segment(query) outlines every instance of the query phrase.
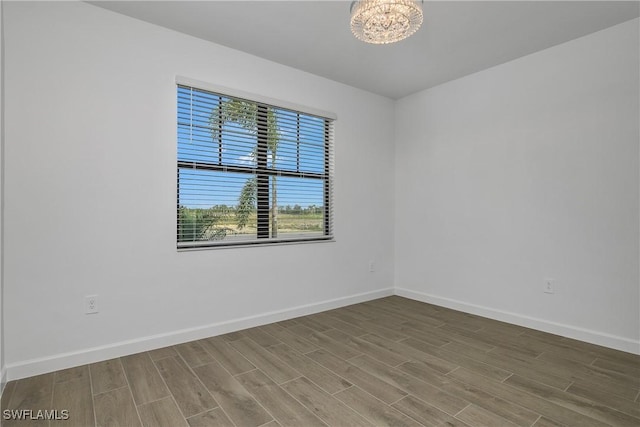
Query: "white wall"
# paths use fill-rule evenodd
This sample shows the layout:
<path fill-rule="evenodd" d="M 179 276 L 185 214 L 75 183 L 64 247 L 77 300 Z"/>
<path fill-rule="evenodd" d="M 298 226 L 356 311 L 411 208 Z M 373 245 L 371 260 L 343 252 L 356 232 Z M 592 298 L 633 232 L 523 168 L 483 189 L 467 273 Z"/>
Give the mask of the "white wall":
<path fill-rule="evenodd" d="M 4 331 L 3 308 L 3 269 L 4 247 L 3 243 L 4 207 L 4 113 L 4 38 L 3 15 L 4 1 L 0 0 L 0 395 L 4 389 L 6 382 L 6 373 L 4 351 Z"/>
<path fill-rule="evenodd" d="M 399 294 L 635 352 L 640 352 L 639 261 L 639 20 L 631 21 L 413 95 L 396 103 L 396 252 L 395 283 Z M 556 278 L 554 295 L 542 293 L 543 278 Z"/>
<path fill-rule="evenodd" d="M 5 284 L 6 358 L 10 379 L 177 342 L 392 293 L 393 280 L 393 121 L 394 104 L 391 100 L 82 3 L 20 2 L 5 4 L 6 56 L 6 87 Z M 176 74 L 334 112 L 339 116 L 335 126 L 336 142 L 335 243 L 199 251 L 178 253 L 175 248 Z M 83 295 L 99 294 L 99 315 L 84 315 Z M 369 273 L 368 260 L 375 259 L 375 273 Z"/>

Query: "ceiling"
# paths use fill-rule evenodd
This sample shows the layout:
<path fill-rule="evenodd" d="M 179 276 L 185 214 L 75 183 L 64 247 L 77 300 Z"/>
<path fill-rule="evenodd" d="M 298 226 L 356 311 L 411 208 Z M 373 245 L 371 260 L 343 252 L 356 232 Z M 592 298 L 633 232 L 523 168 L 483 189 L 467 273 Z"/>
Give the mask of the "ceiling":
<path fill-rule="evenodd" d="M 90 1 L 94 5 L 229 47 L 394 99 L 431 87 L 609 27 L 640 16 L 640 2 L 633 1 L 425 1 L 423 7 L 425 19 L 422 28 L 409 39 L 390 45 L 370 45 L 359 41 L 352 36 L 349 26 L 350 1 Z"/>

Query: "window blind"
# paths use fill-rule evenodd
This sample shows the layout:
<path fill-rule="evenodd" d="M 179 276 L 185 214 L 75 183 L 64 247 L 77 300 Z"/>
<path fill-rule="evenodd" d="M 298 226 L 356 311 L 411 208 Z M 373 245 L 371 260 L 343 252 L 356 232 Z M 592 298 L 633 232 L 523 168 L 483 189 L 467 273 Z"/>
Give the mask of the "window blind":
<path fill-rule="evenodd" d="M 333 119 L 185 85 L 177 85 L 177 248 L 195 248 L 213 246 L 248 245 L 333 239 L 332 226 Z"/>

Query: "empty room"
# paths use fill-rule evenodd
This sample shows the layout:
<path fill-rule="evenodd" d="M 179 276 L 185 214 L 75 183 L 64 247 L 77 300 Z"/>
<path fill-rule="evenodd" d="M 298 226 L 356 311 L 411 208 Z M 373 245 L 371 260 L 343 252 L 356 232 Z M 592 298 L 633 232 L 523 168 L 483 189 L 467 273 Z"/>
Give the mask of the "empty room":
<path fill-rule="evenodd" d="M 2 426 L 274 427 L 279 426 L 640 426 L 640 1 L 434 1 L 430 0 L 288 1 L 0 1 L 0 381 Z"/>

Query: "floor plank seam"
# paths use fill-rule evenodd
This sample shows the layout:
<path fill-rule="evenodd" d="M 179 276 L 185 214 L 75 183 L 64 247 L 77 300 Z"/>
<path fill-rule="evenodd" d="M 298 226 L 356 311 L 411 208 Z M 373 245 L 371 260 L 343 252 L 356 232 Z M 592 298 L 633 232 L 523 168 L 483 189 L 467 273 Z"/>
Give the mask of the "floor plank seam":
<path fill-rule="evenodd" d="M 560 403 L 556 402 L 545 395 L 541 395 L 528 391 L 521 387 L 512 387 L 523 392 L 530 395 L 546 401 L 550 403 L 561 407 L 576 414 L 579 414 L 597 421 L 608 423 L 607 421 L 604 421 L 591 415 L 583 406 L 579 406 L 575 409 L 565 406 Z M 584 398 L 589 408 L 592 408 L 598 405 L 589 399 Z M 616 409 L 610 408 L 610 409 L 614 410 Z M 620 412 L 619 410 L 615 412 Z M 532 380 L 530 381 L 537 382 Z"/>
<path fill-rule="evenodd" d="M 49 406 L 52 410 L 53 408 L 54 400 L 55 386 L 56 384 L 55 379 L 55 375 L 52 375 L 52 384 L 51 389 L 50 404 Z M 50 420 L 47 420 L 47 424 L 49 427 L 51 423 Z"/>
<path fill-rule="evenodd" d="M 448 375 L 453 373 L 460 369 L 462 367 L 460 366 L 456 366 L 455 368 L 448 372 L 443 375 Z"/>
<path fill-rule="evenodd" d="M 403 396 L 392 402 L 387 404 L 387 406 L 393 407 L 393 405 L 399 402 L 404 399 L 408 396 L 410 396 L 410 394 L 406 394 L 408 395 Z"/>
<path fill-rule="evenodd" d="M 156 371 L 163 383 L 165 387 L 169 394 L 169 396 L 166 396 L 157 400 L 158 401 L 165 399 L 168 397 L 170 397 L 176 407 L 182 416 L 182 417 L 186 424 L 186 417 L 182 409 L 178 403 L 173 393 L 169 387 L 166 381 L 160 372 L 159 368 L 153 360 L 151 360 L 153 365 Z M 182 358 L 179 352 L 178 353 L 177 357 Z M 147 356 L 151 359 L 151 358 L 147 351 Z M 147 402 L 148 404 L 153 402 Z M 184 358 L 183 361 L 184 363 Z"/>
<path fill-rule="evenodd" d="M 218 409 L 222 410 L 223 409 L 221 405 L 218 403 L 216 406 L 202 410 L 202 411 L 189 416 L 190 417 L 185 417 L 185 419 L 193 418 L 211 411 L 214 410 Z"/>
<path fill-rule="evenodd" d="M 233 377 L 237 377 L 245 374 L 253 372 L 259 369 L 257 368 L 256 368 L 243 372 L 238 373 L 234 375 L 232 374 Z"/>
<path fill-rule="evenodd" d="M 352 410 L 360 415 L 364 418 L 369 421 L 374 425 L 376 425 L 376 421 L 370 418 L 370 417 L 354 408 L 344 401 L 343 404 Z M 369 395 L 372 398 L 377 401 L 382 405 L 390 406 L 385 403 L 365 390 L 359 387 L 354 384 L 352 387 L 347 388 L 349 389 L 353 388 L 357 389 L 362 392 Z"/>
<path fill-rule="evenodd" d="M 332 393 L 330 393 L 331 396 L 335 396 L 337 394 L 345 391 L 350 389 L 354 387 L 355 385 L 350 382 L 349 382 L 351 385 L 343 389 L 336 391 Z"/>
<path fill-rule="evenodd" d="M 87 365 L 87 371 L 88 371 L 90 387 L 91 399 L 93 407 L 93 412 L 94 426 L 98 426 L 97 418 L 97 414 L 96 407 L 94 390 L 93 385 L 93 380 L 90 365 Z"/>
<path fill-rule="evenodd" d="M 243 386 L 242 386 L 244 390 L 251 395 L 256 403 L 261 408 L 273 419 L 261 425 L 264 425 L 268 424 L 275 420 L 277 423 L 277 420 L 275 416 L 248 390 Z M 240 374 L 238 375 L 241 375 L 260 370 L 257 368 L 250 371 Z M 222 368 L 226 370 L 226 368 L 221 364 Z M 228 417 L 232 422 L 233 424 L 233 420 L 229 417 Z M 224 413 L 225 412 L 223 407 L 221 406 L 222 407 Z M 239 426 L 237 427 L 241 427 L 243 426 Z M 228 369 L 227 372 L 229 373 Z"/>
<path fill-rule="evenodd" d="M 398 365 L 390 366 L 395 369 L 399 369 L 400 367 L 401 366 L 407 363 L 414 361 L 415 360 L 409 359 L 397 364 Z"/>
<path fill-rule="evenodd" d="M 453 417 L 457 418 L 457 416 L 472 405 L 470 402 L 468 405 L 467 405 L 455 414 L 453 414 Z"/>
<path fill-rule="evenodd" d="M 134 397 L 134 402 L 137 407 L 149 404 L 158 402 L 163 400 L 169 397 L 173 397 L 172 396 L 170 392 L 168 395 L 160 397 L 156 399 L 151 400 L 140 403 L 135 403 L 135 399 Z"/>
<path fill-rule="evenodd" d="M 529 426 L 532 427 L 536 425 L 538 421 L 542 419 L 542 415 L 538 415 L 538 417 L 535 421 L 534 419 L 534 422 Z"/>
<path fill-rule="evenodd" d="M 203 363 L 193 367 L 188 364 L 184 358 L 185 357 L 181 357 L 185 364 L 188 370 L 196 379 L 201 385 L 205 391 L 207 391 L 209 394 L 217 404 L 217 407 L 220 407 L 220 405 L 215 398 L 211 393 L 206 386 L 195 372 L 193 368 L 206 365 L 209 363 Z M 168 388 L 170 393 L 172 394 L 171 389 L 170 389 L 167 384 L 167 388 Z M 215 361 L 215 357 L 211 356 L 214 361 Z M 214 408 L 209 408 L 209 410 L 212 410 L 216 408 Z M 158 369 L 156 364 L 156 368 Z M 178 354 L 180 355 L 179 351 Z M 206 348 L 205 351 L 206 353 Z"/>
<path fill-rule="evenodd" d="M 284 381 L 280 383 L 278 383 L 274 381 L 278 386 L 282 386 L 286 384 L 302 378 L 306 378 L 303 374 L 299 375 L 298 376 L 288 380 Z"/>
<path fill-rule="evenodd" d="M 138 409 L 138 405 L 136 404 L 132 389 L 130 384 L 129 379 L 125 371 L 121 358 L 117 358 L 116 361 L 117 360 L 119 364 L 122 371 L 122 374 L 126 383 L 126 386 L 128 389 L 131 400 L 132 403 L 141 426 L 143 426 L 142 417 L 141 417 Z M 95 406 L 94 409 L 95 411 Z"/>
<path fill-rule="evenodd" d="M 306 410 L 313 416 L 322 422 L 325 426 L 329 427 L 329 425 L 321 418 L 308 408 L 298 399 L 292 394 L 288 392 L 285 388 L 281 387 L 278 385 L 284 392 L 297 402 Z M 303 377 L 298 377 L 301 378 Z"/>
<path fill-rule="evenodd" d="M 501 383 L 504 383 L 516 374 L 512 373 L 510 375 L 501 381 Z"/>
<path fill-rule="evenodd" d="M 93 396 L 95 397 L 100 396 L 104 394 L 119 390 L 124 388 L 128 388 L 128 385 L 125 385 L 111 389 L 99 392 L 100 393 L 94 393 Z"/>

